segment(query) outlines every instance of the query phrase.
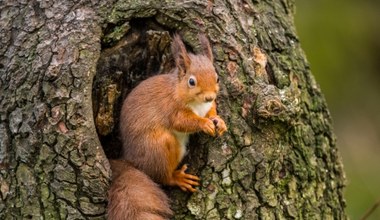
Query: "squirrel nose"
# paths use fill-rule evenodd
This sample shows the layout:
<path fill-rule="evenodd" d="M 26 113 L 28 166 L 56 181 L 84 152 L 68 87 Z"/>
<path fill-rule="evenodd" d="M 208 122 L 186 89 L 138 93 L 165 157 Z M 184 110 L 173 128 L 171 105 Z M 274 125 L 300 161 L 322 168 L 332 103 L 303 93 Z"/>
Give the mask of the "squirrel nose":
<path fill-rule="evenodd" d="M 212 102 L 214 99 L 214 97 L 212 96 L 207 96 L 206 98 L 205 96 L 205 101 L 208 102 Z"/>

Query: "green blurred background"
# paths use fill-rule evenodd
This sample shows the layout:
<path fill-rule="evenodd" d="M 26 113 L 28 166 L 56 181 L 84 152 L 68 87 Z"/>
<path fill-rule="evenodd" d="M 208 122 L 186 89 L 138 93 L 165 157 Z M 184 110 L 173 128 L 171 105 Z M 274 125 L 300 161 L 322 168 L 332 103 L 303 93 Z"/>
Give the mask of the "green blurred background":
<path fill-rule="evenodd" d="M 296 13 L 295 20 L 302 47 L 305 51 L 313 73 L 321 87 L 326 99 L 333 118 L 335 133 L 338 139 L 338 147 L 342 156 L 347 178 L 347 186 L 345 192 L 345 196 L 347 204 L 347 213 L 351 219 L 360 219 L 368 209 L 380 199 L 380 1 L 371 0 L 319 0 L 307 1 L 296 0 Z M 380 219 L 380 206 L 368 219 L 375 220 Z"/>

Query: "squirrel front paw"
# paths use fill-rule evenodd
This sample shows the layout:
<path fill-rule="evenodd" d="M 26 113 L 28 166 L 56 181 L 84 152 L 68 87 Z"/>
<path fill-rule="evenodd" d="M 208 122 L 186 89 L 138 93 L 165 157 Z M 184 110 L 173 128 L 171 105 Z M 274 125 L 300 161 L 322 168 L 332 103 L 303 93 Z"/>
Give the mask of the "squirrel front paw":
<path fill-rule="evenodd" d="M 212 136 L 215 136 L 215 125 L 213 121 L 207 118 L 206 117 L 203 121 L 202 125 L 201 123 L 201 128 L 203 132 Z"/>
<path fill-rule="evenodd" d="M 221 136 L 226 130 L 227 132 L 227 127 L 223 119 L 222 120 L 219 116 L 215 116 L 215 117 L 210 118 L 213 122 L 216 128 L 216 132 L 218 136 Z"/>

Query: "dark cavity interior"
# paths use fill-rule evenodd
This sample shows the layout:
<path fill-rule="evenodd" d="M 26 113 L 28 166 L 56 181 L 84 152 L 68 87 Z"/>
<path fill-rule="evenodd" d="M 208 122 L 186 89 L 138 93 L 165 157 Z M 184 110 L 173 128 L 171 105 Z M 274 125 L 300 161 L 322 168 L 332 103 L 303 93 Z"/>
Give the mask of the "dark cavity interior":
<path fill-rule="evenodd" d="M 119 118 L 122 102 L 131 90 L 141 81 L 153 75 L 168 72 L 173 66 L 173 62 L 170 51 L 171 36 L 171 31 L 166 30 L 153 20 L 147 19 L 130 20 L 122 24 L 114 25 L 110 25 L 104 29 L 104 36 L 102 40 L 102 49 L 97 68 L 97 73 L 94 79 L 93 88 L 93 104 L 94 118 L 100 141 L 108 158 L 117 158 L 120 156 L 121 144 L 119 137 Z"/>

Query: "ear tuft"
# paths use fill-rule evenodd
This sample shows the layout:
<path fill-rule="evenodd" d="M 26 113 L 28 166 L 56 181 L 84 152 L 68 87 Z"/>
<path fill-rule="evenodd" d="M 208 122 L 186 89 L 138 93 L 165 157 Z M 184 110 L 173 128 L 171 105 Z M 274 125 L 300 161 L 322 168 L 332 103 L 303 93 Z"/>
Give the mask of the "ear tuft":
<path fill-rule="evenodd" d="M 173 38 L 173 40 L 171 48 L 173 56 L 175 61 L 176 67 L 177 67 L 179 71 L 178 73 L 180 78 L 182 78 L 185 74 L 187 69 L 190 67 L 191 61 L 187 52 L 184 44 L 181 38 L 178 34 L 175 34 Z"/>
<path fill-rule="evenodd" d="M 213 55 L 211 47 L 209 41 L 206 36 L 205 34 L 199 34 L 199 38 L 200 44 L 201 45 L 203 54 L 207 56 L 212 62 L 213 60 Z"/>

